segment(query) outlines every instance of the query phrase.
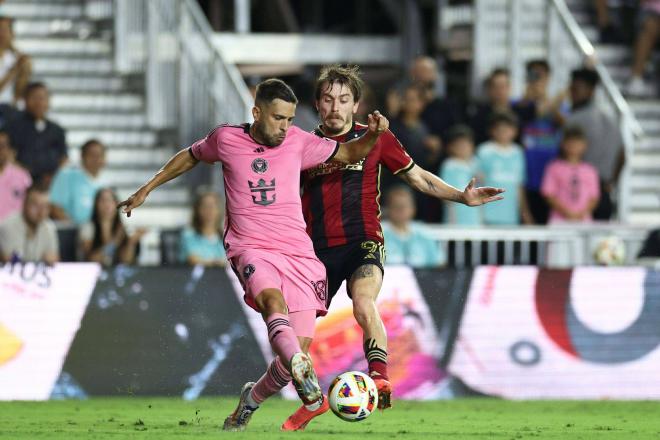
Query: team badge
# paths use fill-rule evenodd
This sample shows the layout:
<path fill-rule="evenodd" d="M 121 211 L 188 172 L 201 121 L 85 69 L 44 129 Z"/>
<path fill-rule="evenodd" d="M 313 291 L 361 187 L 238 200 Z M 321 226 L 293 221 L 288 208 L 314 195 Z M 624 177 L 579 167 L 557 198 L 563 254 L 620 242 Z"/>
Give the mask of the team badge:
<path fill-rule="evenodd" d="M 249 264 L 245 266 L 243 270 L 243 274 L 244 280 L 248 280 L 250 277 L 255 271 L 255 266 L 251 264 Z"/>
<path fill-rule="evenodd" d="M 325 301 L 327 296 L 327 281 L 325 280 L 320 280 L 315 282 L 311 280 L 311 283 L 317 296 L 321 301 Z"/>
<path fill-rule="evenodd" d="M 265 159 L 261 158 L 258 158 L 253 161 L 251 166 L 253 171 L 259 174 L 261 174 L 265 173 L 268 169 L 268 163 Z"/>

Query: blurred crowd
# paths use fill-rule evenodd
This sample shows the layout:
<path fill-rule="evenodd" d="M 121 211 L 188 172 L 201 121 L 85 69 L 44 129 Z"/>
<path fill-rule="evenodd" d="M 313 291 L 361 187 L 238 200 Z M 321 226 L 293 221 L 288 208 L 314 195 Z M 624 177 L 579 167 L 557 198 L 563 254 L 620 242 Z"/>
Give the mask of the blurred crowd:
<path fill-rule="evenodd" d="M 382 108 L 391 122 L 391 129 L 417 164 L 462 190 L 474 176 L 478 184 L 505 188 L 505 200 L 475 208 L 452 203 L 445 204 L 409 189 L 393 176 L 383 176 L 385 219 L 384 229 L 389 263 L 404 263 L 419 267 L 438 267 L 447 260 L 426 229 L 425 223 L 467 226 L 572 223 L 607 221 L 614 215 L 616 189 L 625 159 L 619 124 L 596 104 L 595 95 L 600 76 L 588 67 L 575 69 L 561 93 L 553 96 L 547 91 L 553 69 L 545 59 L 526 62 L 526 84 L 523 96 L 512 96 L 510 74 L 505 68 L 496 68 L 483 80 L 481 99 L 459 104 L 441 94 L 439 66 L 432 57 L 420 56 L 410 64 L 406 75 L 385 93 Z M 0 262 L 31 261 L 57 262 L 61 259 L 56 224 L 76 227 L 76 260 L 93 261 L 106 265 L 135 263 L 145 229 L 128 232 L 117 209 L 117 196 L 104 176 L 106 145 L 91 138 L 80 147 L 80 159 L 75 165 L 69 158 L 65 130 L 47 117 L 51 99 L 47 84 L 32 79 L 30 58 L 15 48 L 11 17 L 0 17 Z M 223 200 L 213 191 L 199 191 L 191 209 L 189 226 L 176 233 L 176 263 L 196 265 L 223 266 L 227 263 L 222 243 Z M 643 72 L 660 27 L 660 0 L 643 1 L 643 26 L 638 34 L 629 91 L 633 94 Z M 596 7 L 602 40 L 621 38 L 611 16 Z M 367 90 L 355 118 L 360 121 L 378 105 L 375 91 Z M 316 116 L 310 100 L 301 99 L 299 124 L 315 124 Z"/>

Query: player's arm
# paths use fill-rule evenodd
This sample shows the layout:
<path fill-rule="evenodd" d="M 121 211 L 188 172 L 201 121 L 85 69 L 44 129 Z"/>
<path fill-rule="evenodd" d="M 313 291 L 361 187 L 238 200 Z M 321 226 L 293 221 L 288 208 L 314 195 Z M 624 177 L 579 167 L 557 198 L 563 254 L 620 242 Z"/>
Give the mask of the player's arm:
<path fill-rule="evenodd" d="M 339 143 L 337 151 L 331 159 L 331 160 L 349 164 L 357 162 L 366 157 L 374 146 L 380 134 L 387 130 L 389 126 L 389 121 L 377 111 L 368 115 L 368 130 L 363 136 L 345 143 Z"/>
<path fill-rule="evenodd" d="M 180 151 L 176 154 L 148 181 L 143 185 L 132 195 L 127 199 L 118 205 L 119 208 L 124 207 L 123 211 L 129 218 L 132 210 L 143 204 L 149 193 L 161 185 L 192 169 L 199 161 L 194 157 L 188 148 Z"/>
<path fill-rule="evenodd" d="M 471 180 L 463 191 L 451 186 L 434 174 L 416 165 L 414 165 L 408 172 L 398 174 L 400 177 L 416 190 L 433 197 L 444 200 L 452 201 L 470 206 L 477 206 L 504 198 L 499 195 L 505 191 L 503 189 L 490 187 L 475 187 L 475 178 Z"/>

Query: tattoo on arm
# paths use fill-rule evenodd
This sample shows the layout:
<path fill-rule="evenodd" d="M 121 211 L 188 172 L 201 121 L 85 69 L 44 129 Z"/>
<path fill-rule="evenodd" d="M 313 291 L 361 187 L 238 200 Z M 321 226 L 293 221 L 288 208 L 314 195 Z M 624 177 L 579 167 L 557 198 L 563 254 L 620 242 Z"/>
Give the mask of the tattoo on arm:
<path fill-rule="evenodd" d="M 429 179 L 426 180 L 426 181 L 428 188 L 429 191 L 435 193 L 436 191 L 436 187 L 433 181 Z"/>

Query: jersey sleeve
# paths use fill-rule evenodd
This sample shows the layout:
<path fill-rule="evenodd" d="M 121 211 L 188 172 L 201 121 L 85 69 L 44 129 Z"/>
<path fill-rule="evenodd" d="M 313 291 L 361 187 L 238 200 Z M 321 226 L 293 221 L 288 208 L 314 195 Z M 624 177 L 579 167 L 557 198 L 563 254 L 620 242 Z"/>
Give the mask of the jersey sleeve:
<path fill-rule="evenodd" d="M 314 134 L 301 131 L 303 143 L 301 169 L 304 170 L 309 169 L 328 161 L 335 155 L 339 147 L 339 142 L 323 137 L 318 136 Z"/>
<path fill-rule="evenodd" d="M 212 131 L 204 138 L 197 141 L 190 146 L 188 150 L 195 159 L 208 163 L 212 163 L 220 161 L 220 154 L 221 136 L 223 128 L 222 127 L 218 127 Z"/>
<path fill-rule="evenodd" d="M 379 141 L 382 142 L 381 147 L 381 162 L 395 175 L 407 172 L 415 165 L 411 157 L 410 157 L 401 143 L 390 130 L 380 135 Z"/>

